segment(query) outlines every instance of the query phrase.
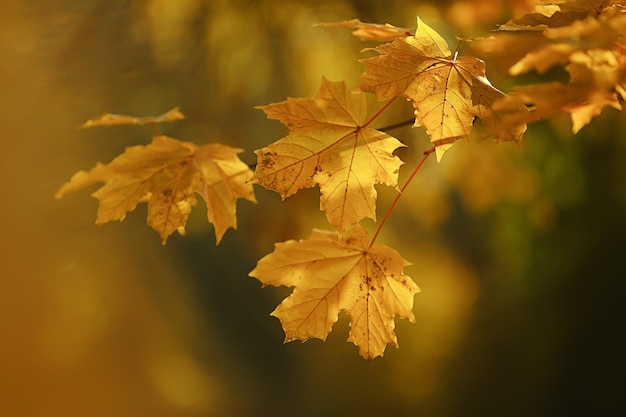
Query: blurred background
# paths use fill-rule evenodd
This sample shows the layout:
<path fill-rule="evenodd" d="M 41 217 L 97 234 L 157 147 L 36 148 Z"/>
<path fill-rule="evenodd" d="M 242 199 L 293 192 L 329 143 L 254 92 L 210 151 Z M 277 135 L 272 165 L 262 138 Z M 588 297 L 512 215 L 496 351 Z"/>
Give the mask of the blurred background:
<path fill-rule="evenodd" d="M 116 127 L 82 130 L 76 128 L 87 119 L 105 112 L 156 116 L 178 105 L 189 119 L 161 126 L 163 133 L 199 144 L 218 142 L 247 149 L 241 159 L 253 164 L 255 150 L 284 136 L 285 129 L 253 106 L 316 94 L 322 76 L 356 87 L 362 71 L 360 50 L 374 44 L 358 42 L 346 29 L 312 27 L 315 22 L 351 19 L 413 27 L 417 14 L 455 45 L 455 36 L 480 36 L 524 10 L 532 1 L 460 0 L 452 2 L 335 0 L 176 0 L 3 0 L 0 4 L 0 186 L 2 190 L 0 268 L 0 415 L 9 417 L 134 416 L 531 416 L 608 415 L 620 404 L 624 386 L 624 318 L 626 227 L 626 127 L 623 114 L 609 109 L 573 138 L 567 115 L 531 126 L 521 149 L 509 144 L 498 146 L 481 133 L 449 150 L 439 165 L 431 158 L 410 186 L 377 242 L 394 247 L 413 264 L 405 270 L 424 291 L 415 297 L 416 325 L 397 320 L 400 349 L 388 348 L 384 357 L 367 363 L 346 340 L 348 324 L 343 316 L 326 342 L 284 343 L 279 321 L 268 315 L 290 290 L 264 287 L 246 275 L 276 242 L 307 237 L 313 227 L 328 229 L 316 189 L 304 190 L 282 203 L 277 194 L 255 187 L 259 204 L 239 203 L 239 231 L 229 231 L 217 248 L 201 204 L 192 214 L 186 237 L 175 235 L 162 247 L 157 233 L 147 227 L 142 205 L 123 222 L 94 227 L 97 204 L 87 189 L 54 201 L 53 194 L 76 171 L 110 160 L 130 145 L 150 143 L 151 127 Z M 422 130 L 406 127 L 390 132 L 409 146 L 399 153 L 406 164 L 400 172 L 401 184 L 430 146 Z M 395 103 L 378 127 L 412 118 L 409 103 Z M 495 85 L 506 90 L 512 81 L 488 65 L 488 74 Z M 393 190 L 379 188 L 379 218 L 395 195 Z"/>

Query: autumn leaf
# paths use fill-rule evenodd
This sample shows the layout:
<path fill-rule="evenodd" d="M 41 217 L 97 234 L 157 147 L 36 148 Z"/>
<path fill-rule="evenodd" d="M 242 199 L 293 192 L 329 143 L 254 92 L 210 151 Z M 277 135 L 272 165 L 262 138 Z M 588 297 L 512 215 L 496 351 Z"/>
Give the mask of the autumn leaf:
<path fill-rule="evenodd" d="M 340 311 L 346 311 L 350 318 L 350 331 L 348 340 L 358 346 L 360 355 L 369 360 L 382 355 L 387 345 L 398 347 L 394 318 L 399 317 L 414 322 L 414 316 L 412 311 L 414 295 L 420 290 L 411 278 L 403 274 L 403 268 L 407 263 L 398 252 L 391 248 L 377 245 L 370 247 L 368 235 L 361 226 L 357 226 L 348 236 L 341 238 L 336 233 L 314 230 L 308 239 L 297 241 L 293 240 L 276 244 L 274 252 L 262 258 L 250 275 L 266 285 L 294 287 L 293 291 L 271 314 L 279 319 L 284 330 L 286 342 L 314 338 L 325 340 L 337 320 Z"/>
<path fill-rule="evenodd" d="M 348 91 L 344 82 L 336 83 L 324 79 L 317 97 L 310 99 L 290 99 L 262 107 L 268 118 L 279 120 L 289 128 L 289 135 L 268 146 L 256 151 L 258 161 L 253 180 L 266 188 L 277 191 L 285 199 L 301 189 L 319 185 L 321 194 L 320 208 L 325 211 L 329 222 L 341 232 L 351 228 L 364 218 L 376 218 L 376 183 L 395 187 L 401 160 L 392 154 L 397 148 L 405 146 L 396 139 L 384 133 L 367 127 L 366 95 L 359 91 Z"/>
<path fill-rule="evenodd" d="M 526 128 L 525 124 L 503 123 L 510 113 L 525 112 L 526 108 L 521 105 L 497 111 L 492 108 L 493 103 L 503 97 L 504 93 L 493 87 L 486 77 L 484 62 L 474 57 L 452 55 L 445 40 L 435 31 L 418 18 L 418 27 L 414 36 L 397 39 L 391 43 L 372 48 L 381 55 L 362 60 L 366 67 L 366 72 L 362 78 L 360 88 L 364 91 L 375 93 L 379 100 L 384 100 L 398 96 L 403 96 L 411 100 L 415 108 L 416 121 L 414 126 L 421 126 L 425 128 L 435 146 L 438 160 L 459 139 L 468 137 L 475 117 L 479 117 L 492 132 L 494 139 L 498 142 L 510 141 L 519 143 Z"/>
<path fill-rule="evenodd" d="M 566 24 L 543 28 L 542 33 L 532 32 L 531 39 L 527 35 L 521 37 L 497 35 L 490 43 L 502 51 L 522 51 L 515 45 L 535 46 L 525 51 L 509 71 L 512 75 L 519 75 L 532 71 L 543 73 L 555 66 L 562 66 L 569 74 L 569 79 L 565 82 L 550 81 L 542 83 L 514 87 L 509 96 L 500 100 L 500 104 L 505 103 L 510 104 L 515 103 L 530 106 L 531 111 L 525 114 L 518 114 L 516 121 L 523 122 L 548 118 L 559 112 L 569 112 L 572 120 L 572 131 L 576 133 L 602 111 L 605 107 L 622 108 L 620 100 L 625 99 L 626 59 L 624 37 L 626 33 L 626 14 L 622 7 L 599 1 L 591 2 L 574 1 L 554 5 L 560 10 L 567 10 L 572 19 L 578 19 Z M 523 27 L 518 27 L 519 34 L 527 30 Z"/>
<path fill-rule="evenodd" d="M 611 50 L 620 43 L 624 46 L 623 37 L 626 33 L 626 13 L 616 7 L 607 10 L 598 18 L 591 17 L 573 22 L 571 25 L 555 28 L 546 28 L 541 35 L 546 39 L 537 44 L 537 48 L 529 52 L 512 67 L 509 72 L 513 75 L 518 75 L 534 70 L 542 73 L 554 66 L 567 64 L 574 53 L 598 50 Z"/>
<path fill-rule="evenodd" d="M 315 26 L 338 27 L 355 29 L 352 33 L 353 35 L 363 41 L 373 40 L 376 41 L 390 41 L 396 38 L 410 36 L 411 32 L 409 29 L 397 27 L 390 24 L 384 24 L 364 23 L 357 19 L 348 20 L 339 22 L 324 22 L 316 24 Z"/>
<path fill-rule="evenodd" d="M 207 204 L 207 220 L 214 225 L 217 244 L 229 227 L 236 228 L 236 201 L 239 197 L 255 202 L 252 186 L 246 182 L 252 175 L 252 171 L 236 156 L 242 150 L 219 144 L 197 145 L 164 136 L 154 136 L 150 145 L 130 147 L 107 165 L 99 163 L 91 170 L 78 172 L 55 194 L 58 199 L 69 193 L 100 182 L 105 184 L 92 194 L 99 202 L 96 224 L 125 220 L 126 213 L 134 210 L 139 202 L 148 202 L 148 224 L 160 234 L 163 245 L 174 231 L 184 232 L 184 228 L 192 208 L 196 203 L 195 193 L 200 194 Z"/>
<path fill-rule="evenodd" d="M 570 57 L 571 62 L 566 68 L 570 76 L 569 83 L 550 82 L 514 87 L 510 95 L 506 100 L 519 102 L 529 106 L 531 110 L 527 115 L 528 121 L 548 118 L 559 112 L 570 112 L 573 133 L 577 133 L 580 129 L 586 125 L 607 106 L 617 109 L 622 109 L 618 95 L 623 97 L 618 87 L 625 81 L 624 72 L 626 68 L 626 57 L 619 57 L 609 51 L 594 50 L 586 53 L 578 52 Z"/>
<path fill-rule="evenodd" d="M 512 19 L 503 25 L 499 26 L 498 30 L 505 31 L 542 31 L 547 28 L 552 28 L 571 25 L 575 21 L 584 19 L 590 16 L 598 16 L 609 4 L 611 0 L 572 0 L 568 1 L 553 1 L 549 3 L 539 4 L 534 6 L 531 11 L 518 18 Z"/>
<path fill-rule="evenodd" d="M 607 1 L 583 0 L 570 2 L 559 2 L 548 4 L 540 4 L 534 7 L 532 11 L 519 18 L 510 21 L 503 25 L 488 38 L 473 38 L 469 44 L 477 53 L 490 54 L 489 59 L 490 63 L 514 75 L 522 74 L 532 70 L 542 73 L 555 66 L 567 64 L 569 56 L 576 51 L 598 48 L 610 49 L 623 38 L 624 16 L 622 8 Z"/>
<path fill-rule="evenodd" d="M 107 113 L 101 115 L 93 118 L 84 123 L 81 127 L 85 128 L 89 127 L 100 126 L 123 125 L 141 125 L 175 121 L 184 119 L 185 117 L 180 111 L 179 107 L 177 107 L 159 116 L 137 117 Z"/>

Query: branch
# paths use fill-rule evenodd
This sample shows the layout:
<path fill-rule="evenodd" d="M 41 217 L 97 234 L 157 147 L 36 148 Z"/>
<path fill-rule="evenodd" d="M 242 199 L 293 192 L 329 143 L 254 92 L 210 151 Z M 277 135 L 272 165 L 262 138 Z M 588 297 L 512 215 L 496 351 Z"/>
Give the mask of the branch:
<path fill-rule="evenodd" d="M 424 152 L 424 156 L 405 183 L 402 187 L 400 191 L 397 195 L 385 214 L 383 218 L 379 224 L 369 244 L 368 249 L 372 247 L 380 232 L 383 226 L 393 210 L 406 189 L 414 177 L 420 170 L 430 155 L 435 152 L 435 147 L 433 147 Z"/>

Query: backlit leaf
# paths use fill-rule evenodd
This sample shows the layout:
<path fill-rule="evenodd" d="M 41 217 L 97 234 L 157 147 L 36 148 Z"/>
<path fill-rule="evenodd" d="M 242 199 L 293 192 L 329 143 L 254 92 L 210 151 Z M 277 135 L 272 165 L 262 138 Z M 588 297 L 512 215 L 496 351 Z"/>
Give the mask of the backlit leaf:
<path fill-rule="evenodd" d="M 403 267 L 408 264 L 394 249 L 379 245 L 369 247 L 369 238 L 361 226 L 357 226 L 349 235 L 342 238 L 335 233 L 315 230 L 308 239 L 297 241 L 293 240 L 276 244 L 274 252 L 262 258 L 250 275 L 266 285 L 294 287 L 293 291 L 271 314 L 280 320 L 285 333 L 285 342 L 315 338 L 325 340 L 337 320 L 340 311 L 346 311 L 350 318 L 350 331 L 348 340 L 358 346 L 360 355 L 369 360 L 382 355 L 387 345 L 398 346 L 395 331 L 395 317 L 405 318 L 414 323 L 414 316 L 412 311 L 414 295 L 420 290 L 411 278 L 403 274 Z"/>
<path fill-rule="evenodd" d="M 319 185 L 321 194 L 320 208 L 325 211 L 329 222 L 341 232 L 351 228 L 364 218 L 376 219 L 376 183 L 395 187 L 401 160 L 392 154 L 396 149 L 404 145 L 395 138 L 366 126 L 367 116 L 365 94 L 359 91 L 348 91 L 344 82 L 334 83 L 324 79 L 318 95 L 311 99 L 291 99 L 261 107 L 269 118 L 279 120 L 289 128 L 289 135 L 266 147 L 256 151 L 258 158 L 254 181 L 269 189 L 275 190 L 285 199 L 301 189 Z"/>
<path fill-rule="evenodd" d="M 126 213 L 135 209 L 139 202 L 148 202 L 148 224 L 159 233 L 164 244 L 169 236 L 176 230 L 182 233 L 192 208 L 196 203 L 195 194 L 200 194 L 207 204 L 207 220 L 214 225 L 217 244 L 229 227 L 236 228 L 236 200 L 240 198 L 255 201 L 251 184 L 247 183 L 253 172 L 236 156 L 242 150 L 219 144 L 197 145 L 164 136 L 154 136 L 150 145 L 128 147 L 125 152 L 106 165 L 98 163 L 91 171 L 79 171 L 55 194 L 58 199 L 69 193 L 100 182 L 105 184 L 92 194 L 99 202 L 96 224 L 125 220 Z"/>
<path fill-rule="evenodd" d="M 363 41 L 371 40 L 378 41 L 390 41 L 396 38 L 410 36 L 411 32 L 409 29 L 397 27 L 389 24 L 384 24 L 364 23 L 357 19 L 348 20 L 339 22 L 325 22 L 319 23 L 315 26 L 341 27 L 355 29 L 352 33 L 353 35 Z"/>
<path fill-rule="evenodd" d="M 452 55 L 444 39 L 435 31 L 418 18 L 418 27 L 414 36 L 397 39 L 391 43 L 372 48 L 381 55 L 362 60 L 366 67 L 366 72 L 362 78 L 360 87 L 363 91 L 374 92 L 379 100 L 384 100 L 399 96 L 403 96 L 411 100 L 415 108 L 415 126 L 421 126 L 425 128 L 436 148 L 438 161 L 457 139 L 468 138 L 475 117 L 481 118 L 486 126 L 491 129 L 495 140 L 499 142 L 510 141 L 519 143 L 526 128 L 525 124 L 514 125 L 501 122 L 511 113 L 527 111 L 524 106 L 514 106 L 501 113 L 492 107 L 493 103 L 505 94 L 493 87 L 486 77 L 484 62 L 474 57 Z"/>
<path fill-rule="evenodd" d="M 530 46 L 509 70 L 511 74 L 518 75 L 533 71 L 543 73 L 554 67 L 562 67 L 570 74 L 567 81 L 553 81 L 514 87 L 510 96 L 500 100 L 499 104 L 524 104 L 532 108 L 529 113 L 516 115 L 516 121 L 521 122 L 549 118 L 559 112 L 569 112 L 572 120 L 572 129 L 574 134 L 590 122 L 592 118 L 600 114 L 605 107 L 622 108 L 621 102 L 625 99 L 626 59 L 624 38 L 626 34 L 626 12 L 618 5 L 610 5 L 605 1 L 574 1 L 559 3 L 556 7 L 560 10 L 567 10 L 573 20 L 567 24 L 555 25 L 543 28 L 542 32 L 533 32 L 528 38 L 527 29 L 520 26 L 517 31 L 525 36 L 508 36 L 504 38 L 499 34 L 491 42 L 491 48 L 512 56 L 523 49 L 515 45 Z"/>
<path fill-rule="evenodd" d="M 516 31 L 520 30 L 531 31 L 542 31 L 547 28 L 553 28 L 570 25 L 575 21 L 584 19 L 590 16 L 594 17 L 600 14 L 603 9 L 610 3 L 610 0 L 579 0 L 561 1 L 557 0 L 549 3 L 539 4 L 534 6 L 531 11 L 518 18 L 511 20 L 505 24 L 500 26 L 498 30 L 507 31 Z"/>
<path fill-rule="evenodd" d="M 123 125 L 141 125 L 175 121 L 184 119 L 185 117 L 180 111 L 178 107 L 177 107 L 159 116 L 138 117 L 108 113 L 103 114 L 93 118 L 84 123 L 81 127 L 85 128 L 89 127 L 100 126 Z"/>

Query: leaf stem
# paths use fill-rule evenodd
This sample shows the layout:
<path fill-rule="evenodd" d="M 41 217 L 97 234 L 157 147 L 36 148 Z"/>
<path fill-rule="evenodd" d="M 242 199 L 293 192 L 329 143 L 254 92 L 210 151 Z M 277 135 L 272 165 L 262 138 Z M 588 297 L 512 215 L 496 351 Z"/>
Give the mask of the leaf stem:
<path fill-rule="evenodd" d="M 412 180 L 415 176 L 420 170 L 430 155 L 435 151 L 434 145 L 433 147 L 424 152 L 424 156 L 420 162 L 416 167 L 402 187 L 400 191 L 397 195 L 380 222 L 369 244 L 368 249 L 372 247 L 376 240 L 383 226 L 393 210 L 406 189 Z"/>
<path fill-rule="evenodd" d="M 153 129 L 156 136 L 160 136 L 161 134 L 156 123 L 151 123 L 151 125 Z"/>
<path fill-rule="evenodd" d="M 398 96 L 395 96 L 390 100 L 383 106 L 365 123 L 360 127 L 366 127 L 372 122 L 385 110 L 393 103 Z"/>
<path fill-rule="evenodd" d="M 379 128 L 377 130 L 385 132 L 398 128 L 414 124 L 416 119 L 412 118 L 407 120 Z"/>

